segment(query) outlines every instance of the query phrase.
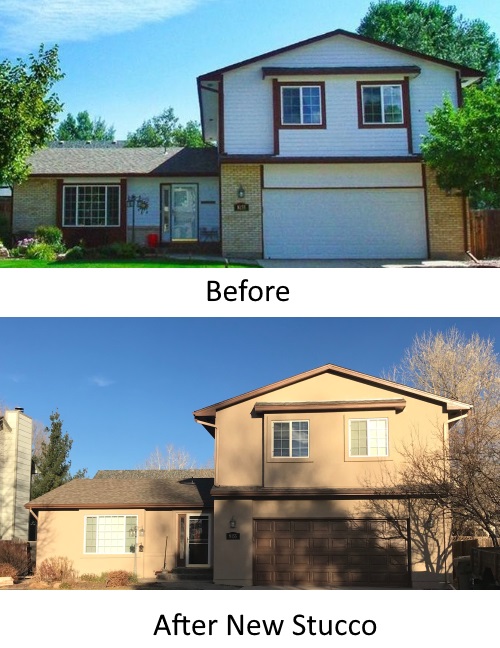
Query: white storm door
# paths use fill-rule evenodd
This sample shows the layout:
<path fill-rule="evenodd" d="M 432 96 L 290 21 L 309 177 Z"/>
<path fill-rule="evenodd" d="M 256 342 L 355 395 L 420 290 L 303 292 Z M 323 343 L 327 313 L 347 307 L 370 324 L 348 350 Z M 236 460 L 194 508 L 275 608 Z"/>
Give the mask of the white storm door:
<path fill-rule="evenodd" d="M 171 239 L 174 241 L 198 241 L 198 186 L 195 184 L 179 184 L 177 185 L 172 185 L 171 194 Z"/>

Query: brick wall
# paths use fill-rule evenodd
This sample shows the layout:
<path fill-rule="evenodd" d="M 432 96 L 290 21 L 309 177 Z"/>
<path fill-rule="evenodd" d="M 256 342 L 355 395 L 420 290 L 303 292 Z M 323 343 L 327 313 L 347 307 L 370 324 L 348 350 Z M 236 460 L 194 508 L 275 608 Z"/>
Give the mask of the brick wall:
<path fill-rule="evenodd" d="M 429 254 L 431 259 L 460 259 L 464 258 L 468 243 L 466 239 L 464 216 L 467 212 L 466 205 L 462 196 L 453 194 L 449 197 L 437 184 L 434 172 L 425 167 L 427 190 L 427 198 L 429 241 L 430 247 Z"/>
<path fill-rule="evenodd" d="M 261 170 L 260 165 L 228 165 L 221 166 L 221 198 L 223 255 L 227 257 L 235 257 L 251 259 L 262 258 L 263 253 L 262 246 L 262 203 Z M 249 206 L 249 211 L 235 212 L 234 205 L 239 202 L 246 202 Z M 245 191 L 245 198 L 240 200 L 237 196 L 237 191 L 241 185 Z"/>
<path fill-rule="evenodd" d="M 57 181 L 54 179 L 30 179 L 22 184 L 15 187 L 13 194 L 13 233 L 20 231 L 26 231 L 33 232 L 38 225 L 56 225 L 57 198 Z"/>

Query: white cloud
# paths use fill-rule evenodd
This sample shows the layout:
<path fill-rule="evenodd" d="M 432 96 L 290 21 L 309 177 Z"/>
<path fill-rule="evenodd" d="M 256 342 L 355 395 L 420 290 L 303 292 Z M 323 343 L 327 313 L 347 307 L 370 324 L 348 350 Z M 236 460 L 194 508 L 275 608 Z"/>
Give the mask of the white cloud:
<path fill-rule="evenodd" d="M 114 381 L 106 378 L 102 376 L 95 376 L 89 379 L 91 384 L 99 387 L 102 388 L 108 387 L 114 384 Z"/>
<path fill-rule="evenodd" d="M 0 0 L 0 41 L 2 48 L 17 52 L 22 52 L 37 49 L 40 43 L 50 46 L 55 43 L 89 40 L 101 36 L 129 31 L 148 23 L 161 21 L 191 10 L 206 0 L 112 0 L 36 0 L 32 3 L 25 0 Z"/>

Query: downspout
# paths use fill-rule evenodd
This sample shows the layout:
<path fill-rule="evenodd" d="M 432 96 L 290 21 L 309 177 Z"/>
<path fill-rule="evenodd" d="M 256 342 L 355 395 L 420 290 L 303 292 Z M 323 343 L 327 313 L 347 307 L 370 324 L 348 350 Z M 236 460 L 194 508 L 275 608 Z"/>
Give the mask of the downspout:
<path fill-rule="evenodd" d="M 446 431 L 447 431 L 446 438 L 449 443 L 449 427 L 450 423 L 454 423 L 467 417 L 469 413 L 469 411 L 465 414 L 463 414 L 451 419 L 448 419 L 445 424 L 447 426 Z M 444 571 L 445 581 L 448 585 L 449 581 L 449 569 L 448 560 L 445 560 L 444 567 Z M 441 514 L 442 520 L 443 535 L 446 533 L 446 520 L 445 511 L 443 507 Z M 443 444 L 444 446 L 444 434 L 443 436 Z M 446 449 L 443 446 L 443 451 Z M 444 475 L 446 477 L 446 471 Z M 450 541 L 451 539 L 451 533 L 450 535 Z M 446 534 L 445 539 L 446 541 Z"/>

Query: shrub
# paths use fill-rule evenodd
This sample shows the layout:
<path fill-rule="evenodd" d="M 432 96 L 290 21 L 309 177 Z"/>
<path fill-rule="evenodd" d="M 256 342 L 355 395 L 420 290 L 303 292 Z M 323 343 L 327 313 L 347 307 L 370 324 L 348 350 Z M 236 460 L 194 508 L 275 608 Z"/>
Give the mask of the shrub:
<path fill-rule="evenodd" d="M 129 572 L 121 570 L 112 571 L 107 574 L 106 585 L 107 588 L 116 587 L 120 587 L 129 585 L 137 580 L 136 576 Z"/>
<path fill-rule="evenodd" d="M 4 540 L 0 542 L 0 563 L 11 565 L 19 576 L 24 576 L 30 573 L 32 566 L 29 546 L 27 542 L 18 540 Z"/>
<path fill-rule="evenodd" d="M 69 249 L 65 254 L 64 261 L 70 261 L 79 260 L 83 259 L 85 255 L 85 249 L 81 246 L 75 246 Z"/>
<path fill-rule="evenodd" d="M 75 570 L 74 570 L 72 561 L 65 557 L 53 557 L 43 560 L 42 562 L 37 568 L 35 574 L 35 580 L 51 583 L 58 581 L 63 581 L 74 580 L 77 575 Z"/>
<path fill-rule="evenodd" d="M 57 255 L 54 249 L 50 244 L 41 242 L 36 242 L 29 246 L 26 250 L 26 257 L 31 259 L 35 259 L 42 260 L 48 262 L 56 261 Z"/>
<path fill-rule="evenodd" d="M 18 572 L 15 567 L 14 568 L 11 564 L 5 563 L 0 563 L 0 577 L 11 577 L 15 582 L 18 578 Z"/>
<path fill-rule="evenodd" d="M 41 242 L 49 245 L 53 248 L 55 252 L 63 252 L 65 248 L 63 241 L 63 235 L 62 230 L 55 226 L 38 226 L 35 231 L 35 238 Z"/>
<path fill-rule="evenodd" d="M 59 589 L 64 590 L 69 590 L 73 589 L 73 587 L 71 583 L 65 581 L 61 583 Z"/>
<path fill-rule="evenodd" d="M 91 573 L 85 573 L 80 576 L 80 581 L 93 583 L 104 582 L 105 582 L 108 576 L 108 573 L 104 573 L 100 575 L 95 574 Z"/>

